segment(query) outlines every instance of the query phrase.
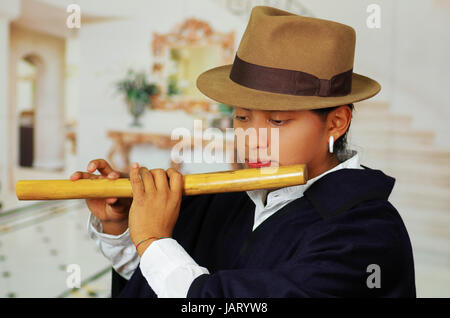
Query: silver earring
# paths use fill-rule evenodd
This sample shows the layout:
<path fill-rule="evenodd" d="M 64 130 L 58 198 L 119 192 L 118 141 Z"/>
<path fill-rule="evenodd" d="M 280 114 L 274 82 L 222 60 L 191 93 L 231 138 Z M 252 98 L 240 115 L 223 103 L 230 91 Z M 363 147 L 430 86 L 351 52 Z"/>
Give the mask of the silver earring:
<path fill-rule="evenodd" d="M 331 135 L 329 138 L 329 152 L 332 153 L 333 153 L 334 139 L 333 135 L 332 137 Z"/>

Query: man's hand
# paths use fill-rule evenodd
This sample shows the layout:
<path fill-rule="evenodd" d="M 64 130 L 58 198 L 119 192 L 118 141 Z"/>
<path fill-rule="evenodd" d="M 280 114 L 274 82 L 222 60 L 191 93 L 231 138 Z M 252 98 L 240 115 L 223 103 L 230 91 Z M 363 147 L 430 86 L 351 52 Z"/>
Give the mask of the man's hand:
<path fill-rule="evenodd" d="M 131 198 L 95 198 L 93 199 L 86 199 L 86 202 L 89 209 L 102 223 L 104 233 L 115 235 L 123 233 L 128 227 L 128 215 L 130 207 L 132 201 Z M 86 172 L 79 171 L 75 172 L 70 176 L 70 180 L 75 181 L 82 179 L 102 179 L 106 178 L 113 180 L 120 178 L 127 178 L 128 174 L 113 170 L 106 160 L 102 159 L 97 159 L 89 162 Z M 100 173 L 100 175 L 94 174 L 97 169 Z"/>
<path fill-rule="evenodd" d="M 149 170 L 144 167 L 140 167 L 135 162 L 130 170 L 130 181 L 132 186 L 133 200 L 130 210 L 129 219 L 129 226 L 131 239 L 135 245 L 142 241 L 151 237 L 171 237 L 175 225 L 178 218 L 181 203 L 183 187 L 183 175 L 171 167 L 166 171 L 162 169 L 155 169 Z M 156 239 L 152 239 L 141 243 L 138 247 L 138 252 L 141 256 L 146 248 Z"/>

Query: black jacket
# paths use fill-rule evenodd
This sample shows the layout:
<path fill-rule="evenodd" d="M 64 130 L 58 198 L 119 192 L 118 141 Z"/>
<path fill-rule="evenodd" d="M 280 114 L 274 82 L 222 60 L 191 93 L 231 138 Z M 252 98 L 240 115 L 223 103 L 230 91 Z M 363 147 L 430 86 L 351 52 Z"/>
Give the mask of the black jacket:
<path fill-rule="evenodd" d="M 362 166 L 366 169 L 342 169 L 329 173 L 318 180 L 305 191 L 304 196 L 291 202 L 264 221 L 259 227 L 252 231 L 255 205 L 245 192 L 214 194 L 183 197 L 179 219 L 174 230 L 173 236 L 200 266 L 207 267 L 211 274 L 201 276 L 194 280 L 188 292 L 188 297 L 416 297 L 413 255 L 410 240 L 404 224 L 398 212 L 387 200 L 396 180 L 379 171 Z M 113 271 L 112 297 L 157 297 L 138 268 L 128 282 Z"/>

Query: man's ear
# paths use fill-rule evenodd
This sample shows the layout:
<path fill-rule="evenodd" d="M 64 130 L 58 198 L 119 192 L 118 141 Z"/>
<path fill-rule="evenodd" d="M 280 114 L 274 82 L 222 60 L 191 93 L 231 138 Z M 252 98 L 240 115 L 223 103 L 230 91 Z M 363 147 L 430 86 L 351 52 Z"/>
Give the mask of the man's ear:
<path fill-rule="evenodd" d="M 343 105 L 338 107 L 329 113 L 327 117 L 327 124 L 329 135 L 334 137 L 334 140 L 336 140 L 343 135 L 344 135 L 350 125 L 352 117 L 352 111 L 348 105 Z"/>

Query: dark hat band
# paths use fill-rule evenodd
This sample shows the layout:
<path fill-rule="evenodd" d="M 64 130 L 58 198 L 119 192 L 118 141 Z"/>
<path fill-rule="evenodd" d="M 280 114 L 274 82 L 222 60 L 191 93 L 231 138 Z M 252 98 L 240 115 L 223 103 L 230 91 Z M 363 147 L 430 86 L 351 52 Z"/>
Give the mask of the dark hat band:
<path fill-rule="evenodd" d="M 239 58 L 236 53 L 229 77 L 232 81 L 249 88 L 276 93 L 303 96 L 309 96 L 332 97 L 348 95 L 351 91 L 352 77 L 352 69 L 334 76 L 330 80 L 324 79 L 320 79 L 311 74 L 299 71 L 282 69 L 263 66 L 247 62 Z"/>

